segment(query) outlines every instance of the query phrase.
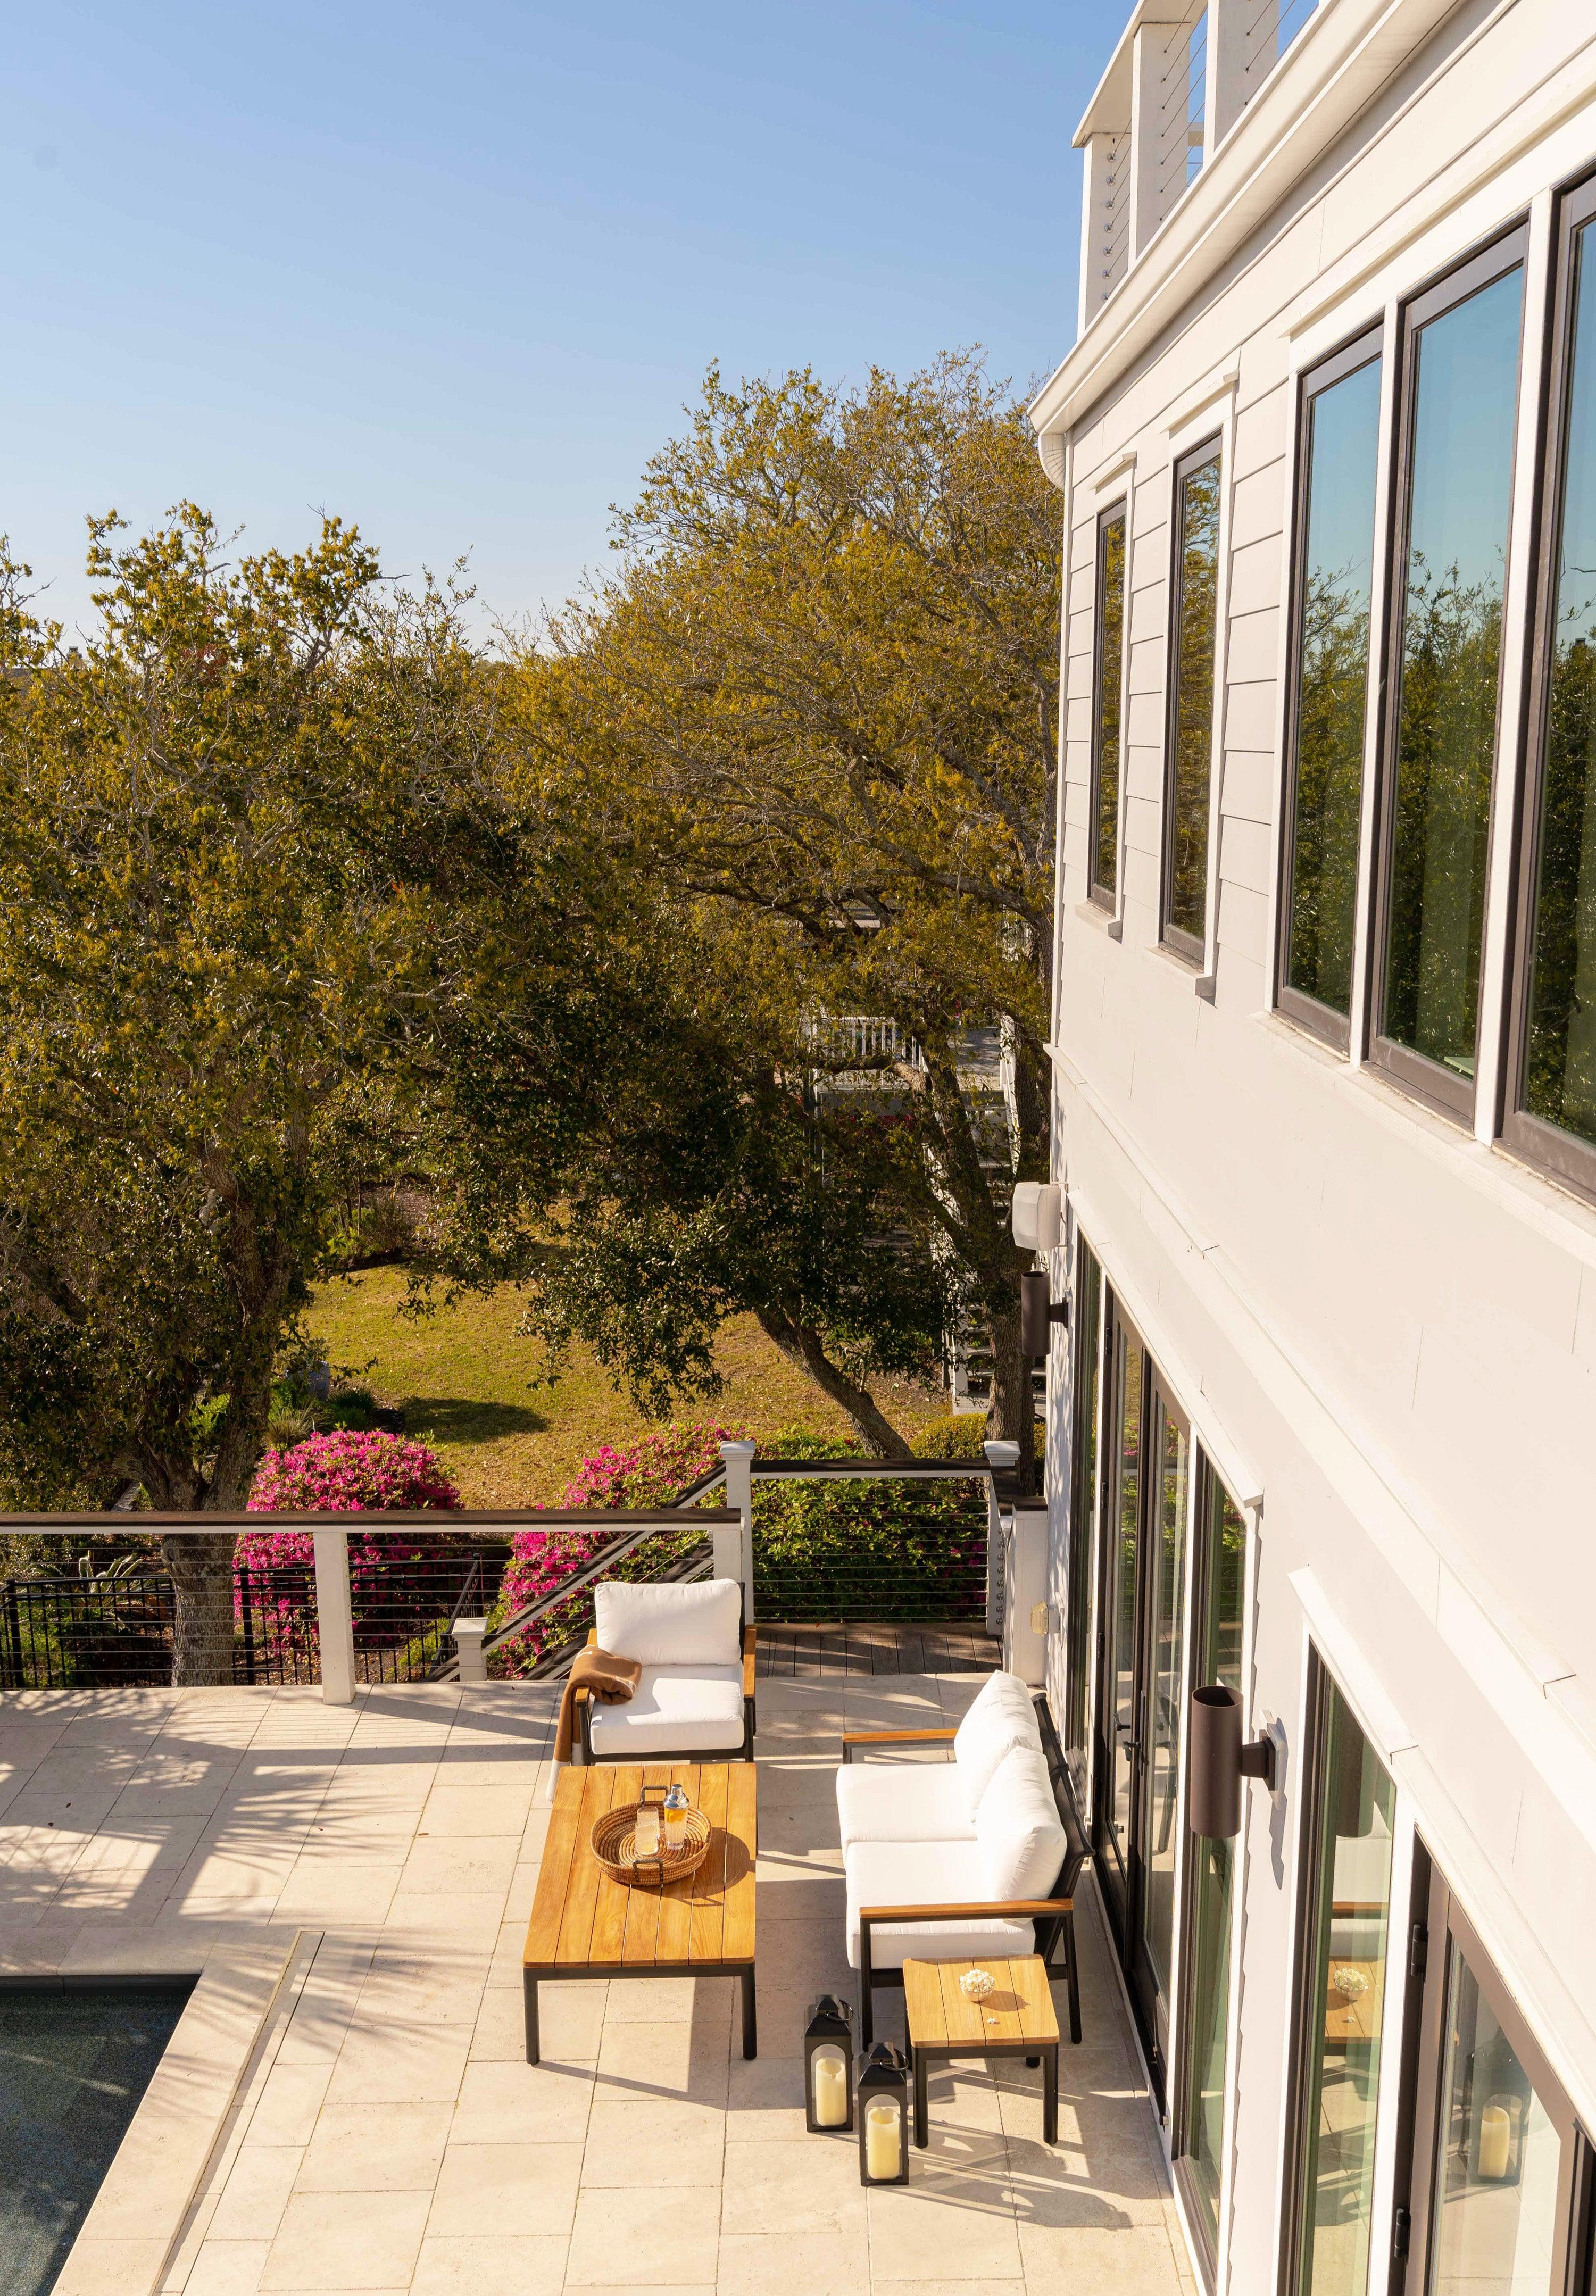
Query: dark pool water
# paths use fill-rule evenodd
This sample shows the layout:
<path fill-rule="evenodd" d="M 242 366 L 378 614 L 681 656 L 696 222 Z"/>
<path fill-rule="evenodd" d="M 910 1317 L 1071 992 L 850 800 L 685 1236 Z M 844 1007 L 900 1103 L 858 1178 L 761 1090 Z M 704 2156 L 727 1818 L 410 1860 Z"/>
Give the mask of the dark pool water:
<path fill-rule="evenodd" d="M 100 1984 L 65 1990 L 15 1989 L 0 1985 L 0 2296 L 41 2296 L 52 2287 L 186 2004 L 192 1980 L 148 1990 Z"/>

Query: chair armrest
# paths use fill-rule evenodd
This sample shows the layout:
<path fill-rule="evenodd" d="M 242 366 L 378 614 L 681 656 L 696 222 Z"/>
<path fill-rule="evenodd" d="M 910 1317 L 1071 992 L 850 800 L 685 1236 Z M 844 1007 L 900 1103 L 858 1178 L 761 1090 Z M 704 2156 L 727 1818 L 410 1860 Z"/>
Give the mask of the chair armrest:
<path fill-rule="evenodd" d="M 1044 1918 L 1059 1916 L 1073 1911 L 1073 1898 L 869 1907 L 860 1909 L 860 1923 L 890 1921 L 894 1923 L 980 1918 Z"/>
<path fill-rule="evenodd" d="M 949 1728 L 929 1728 L 911 1730 L 856 1733 L 845 1734 L 842 1740 L 843 1762 L 850 1762 L 853 1748 L 933 1742 L 951 1742 L 956 1735 L 956 1730 Z"/>
<path fill-rule="evenodd" d="M 755 1696 L 757 1647 L 757 1628 L 753 1622 L 748 1622 L 743 1628 L 743 1667 L 742 1694 L 745 1701 L 752 1700 Z"/>

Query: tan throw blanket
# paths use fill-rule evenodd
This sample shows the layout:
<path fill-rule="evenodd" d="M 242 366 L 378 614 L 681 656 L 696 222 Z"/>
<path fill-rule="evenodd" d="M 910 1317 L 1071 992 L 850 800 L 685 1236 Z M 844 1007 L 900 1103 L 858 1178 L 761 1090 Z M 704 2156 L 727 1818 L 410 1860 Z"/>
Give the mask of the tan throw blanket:
<path fill-rule="evenodd" d="M 558 1718 L 553 1758 L 556 1765 L 569 1763 L 572 1747 L 576 1694 L 583 1689 L 606 1703 L 630 1702 L 641 1680 L 641 1663 L 612 1654 L 591 1645 L 577 1653 L 564 1687 Z"/>

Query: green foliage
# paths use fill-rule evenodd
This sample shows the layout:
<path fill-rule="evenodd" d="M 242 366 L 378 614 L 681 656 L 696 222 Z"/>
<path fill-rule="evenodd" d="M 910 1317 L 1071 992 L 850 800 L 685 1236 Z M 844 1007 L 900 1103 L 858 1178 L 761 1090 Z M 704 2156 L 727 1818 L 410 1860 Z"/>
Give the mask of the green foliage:
<path fill-rule="evenodd" d="M 970 1608 L 978 1574 L 985 1562 L 985 1492 L 979 1479 L 917 1481 L 882 1478 L 839 1479 L 756 1481 L 754 1503 L 755 1570 L 761 1601 L 772 1617 L 951 1618 Z M 858 1447 L 795 1427 L 780 1431 L 770 1447 L 770 1456 L 791 1459 L 845 1458 Z"/>

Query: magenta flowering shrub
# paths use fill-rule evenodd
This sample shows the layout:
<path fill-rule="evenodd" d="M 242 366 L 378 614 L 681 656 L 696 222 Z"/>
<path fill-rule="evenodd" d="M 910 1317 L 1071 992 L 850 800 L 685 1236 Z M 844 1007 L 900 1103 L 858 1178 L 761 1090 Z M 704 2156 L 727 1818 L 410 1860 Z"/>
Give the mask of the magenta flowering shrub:
<path fill-rule="evenodd" d="M 257 1472 L 248 1505 L 250 1513 L 389 1510 L 459 1510 L 462 1500 L 433 1452 L 422 1443 L 385 1432 L 343 1430 L 313 1436 L 285 1450 L 268 1450 Z"/>
<path fill-rule="evenodd" d="M 607 1445 L 583 1462 L 556 1504 L 561 1507 L 645 1508 L 667 1505 L 700 1476 L 719 1464 L 719 1443 L 739 1437 L 740 1429 L 718 1424 L 673 1423 L 624 1447 Z M 495 1616 L 501 1620 L 536 1600 L 602 1550 L 615 1534 L 604 1525 L 522 1529 L 515 1534 Z M 592 1593 L 585 1591 L 536 1621 L 494 1654 L 501 1669 L 511 1673 L 527 1670 L 547 1647 L 565 1644 L 591 1621 Z M 678 1537 L 683 1549 L 696 1543 L 697 1534 L 684 1529 Z M 659 1546 L 651 1540 L 651 1570 L 659 1566 Z"/>
<path fill-rule="evenodd" d="M 433 1451 L 419 1442 L 381 1431 L 338 1431 L 312 1436 L 289 1449 L 267 1452 L 257 1473 L 248 1504 L 250 1513 L 425 1511 L 456 1512 L 463 1502 Z M 418 1533 L 414 1529 L 380 1533 L 352 1527 L 348 1541 L 352 1604 L 357 1639 L 365 1642 L 402 1640 L 436 1604 L 424 1570 L 398 1569 L 454 1554 L 462 1543 L 458 1535 Z M 235 1540 L 234 1563 L 255 1578 L 258 1605 L 264 1605 L 268 1644 L 303 1644 L 314 1608 L 314 1533 L 307 1529 L 263 1530 L 244 1532 Z M 234 1599 L 241 1616 L 242 1587 Z"/>

